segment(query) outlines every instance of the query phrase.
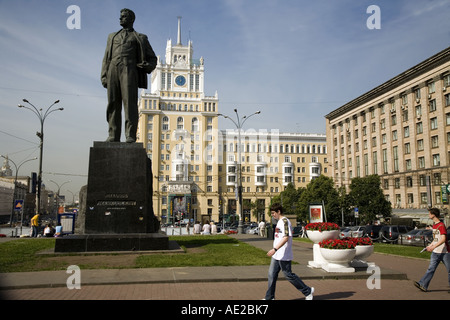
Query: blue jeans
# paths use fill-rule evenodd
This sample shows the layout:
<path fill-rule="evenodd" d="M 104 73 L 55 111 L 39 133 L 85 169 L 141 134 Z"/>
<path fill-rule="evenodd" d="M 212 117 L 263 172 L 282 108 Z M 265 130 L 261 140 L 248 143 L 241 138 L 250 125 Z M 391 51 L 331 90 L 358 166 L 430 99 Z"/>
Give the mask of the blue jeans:
<path fill-rule="evenodd" d="M 449 286 L 450 284 L 450 253 L 443 253 L 441 254 L 432 252 L 431 254 L 430 263 L 428 268 L 425 274 L 419 282 L 425 289 L 428 289 L 430 282 L 433 277 L 435 272 L 441 261 L 443 262 L 447 270 L 448 276 Z"/>
<path fill-rule="evenodd" d="M 272 257 L 271 262 L 269 269 L 268 278 L 268 289 L 265 296 L 265 300 L 271 300 L 275 298 L 275 292 L 278 275 L 281 269 L 284 274 L 287 280 L 306 296 L 308 296 L 311 292 L 311 288 L 304 283 L 298 276 L 291 271 L 291 261 L 276 260 Z"/>
<path fill-rule="evenodd" d="M 38 227 L 36 226 L 32 226 L 32 233 L 31 237 L 37 237 L 38 233 Z"/>

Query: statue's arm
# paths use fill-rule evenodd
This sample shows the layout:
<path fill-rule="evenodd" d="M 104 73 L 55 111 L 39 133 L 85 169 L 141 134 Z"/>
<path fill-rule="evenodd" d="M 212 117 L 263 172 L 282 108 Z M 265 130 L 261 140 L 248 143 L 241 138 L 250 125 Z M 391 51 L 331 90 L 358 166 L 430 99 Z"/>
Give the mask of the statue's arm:
<path fill-rule="evenodd" d="M 145 71 L 150 74 L 156 67 L 157 63 L 157 58 L 150 44 L 147 36 L 143 34 L 142 41 L 145 57 L 144 61 L 148 62 L 148 66 Z"/>
<path fill-rule="evenodd" d="M 109 66 L 110 60 L 110 56 L 111 42 L 112 36 L 110 35 L 109 34 L 106 47 L 102 64 L 101 75 L 101 82 L 104 88 L 108 87 L 107 86 L 107 73 Z"/>

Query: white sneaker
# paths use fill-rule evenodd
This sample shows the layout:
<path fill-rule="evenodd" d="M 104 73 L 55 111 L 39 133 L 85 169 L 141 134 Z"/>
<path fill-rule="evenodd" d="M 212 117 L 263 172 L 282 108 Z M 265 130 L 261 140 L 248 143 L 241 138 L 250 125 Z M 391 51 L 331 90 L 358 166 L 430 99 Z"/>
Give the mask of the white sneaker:
<path fill-rule="evenodd" d="M 306 295 L 305 300 L 313 300 L 314 288 L 315 287 L 311 287 L 311 292 L 307 297 Z"/>

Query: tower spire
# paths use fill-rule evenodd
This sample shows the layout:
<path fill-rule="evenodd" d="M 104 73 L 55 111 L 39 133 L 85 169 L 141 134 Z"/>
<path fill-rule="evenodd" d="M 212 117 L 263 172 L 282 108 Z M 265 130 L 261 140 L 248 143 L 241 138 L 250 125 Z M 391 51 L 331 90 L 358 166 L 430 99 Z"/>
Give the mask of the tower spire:
<path fill-rule="evenodd" d="M 178 30 L 177 41 L 177 45 L 181 45 L 181 18 L 183 17 L 179 16 L 177 17 L 178 19 Z"/>

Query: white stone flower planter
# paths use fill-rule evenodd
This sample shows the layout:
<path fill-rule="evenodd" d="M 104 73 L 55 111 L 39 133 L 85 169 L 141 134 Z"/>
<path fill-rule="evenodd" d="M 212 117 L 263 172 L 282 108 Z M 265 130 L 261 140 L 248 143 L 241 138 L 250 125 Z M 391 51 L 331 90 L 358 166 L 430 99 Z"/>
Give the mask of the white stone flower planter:
<path fill-rule="evenodd" d="M 358 245 L 354 248 L 356 249 L 356 254 L 354 258 L 351 262 L 351 266 L 357 268 L 362 268 L 371 266 L 375 266 L 375 264 L 374 263 L 370 263 L 366 261 L 368 257 L 372 254 L 374 250 L 374 246 L 372 245 Z"/>
<path fill-rule="evenodd" d="M 332 239 L 338 239 L 340 230 L 320 231 L 315 231 L 307 230 L 307 234 L 308 238 L 316 244 L 317 242 L 317 244 L 322 241 Z"/>
<path fill-rule="evenodd" d="M 320 231 L 315 231 L 307 230 L 307 235 L 310 240 L 314 242 L 313 249 L 313 261 L 308 261 L 308 266 L 314 268 L 322 268 L 323 265 L 328 262 L 322 257 L 320 250 L 319 242 L 326 240 L 334 239 L 338 239 L 340 230 Z"/>
<path fill-rule="evenodd" d="M 354 258 L 356 254 L 356 249 L 332 249 L 320 248 L 320 251 L 323 258 L 327 263 L 322 266 L 323 269 L 328 272 L 333 272 L 346 273 L 355 272 L 355 268 L 350 266 L 350 263 Z"/>

